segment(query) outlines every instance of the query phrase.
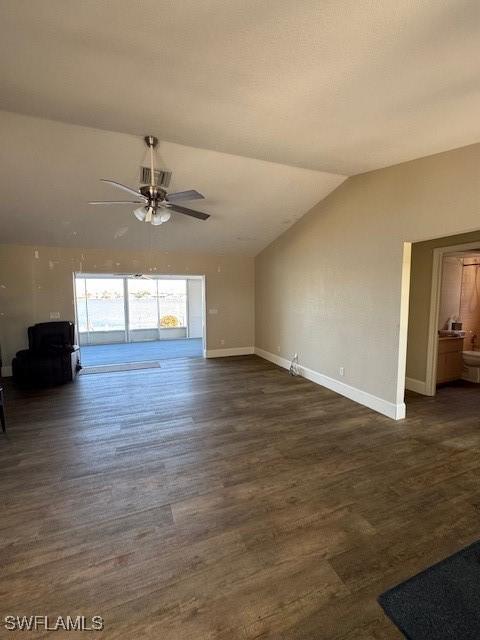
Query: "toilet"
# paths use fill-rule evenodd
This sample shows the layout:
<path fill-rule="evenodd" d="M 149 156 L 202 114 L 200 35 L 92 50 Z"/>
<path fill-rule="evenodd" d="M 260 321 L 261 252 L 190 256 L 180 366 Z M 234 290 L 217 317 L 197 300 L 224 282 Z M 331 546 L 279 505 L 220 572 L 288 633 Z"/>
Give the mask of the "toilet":
<path fill-rule="evenodd" d="M 463 351 L 462 354 L 463 358 L 464 368 L 462 379 L 466 380 L 471 382 L 480 383 L 480 351 Z"/>

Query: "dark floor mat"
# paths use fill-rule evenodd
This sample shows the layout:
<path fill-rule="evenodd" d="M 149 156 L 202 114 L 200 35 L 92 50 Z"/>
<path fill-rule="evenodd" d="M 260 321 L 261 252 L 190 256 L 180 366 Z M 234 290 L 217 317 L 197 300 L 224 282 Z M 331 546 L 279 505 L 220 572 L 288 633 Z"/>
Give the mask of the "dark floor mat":
<path fill-rule="evenodd" d="M 385 612 L 409 640 L 480 640 L 480 541 L 471 545 L 382 594 L 378 599 Z"/>

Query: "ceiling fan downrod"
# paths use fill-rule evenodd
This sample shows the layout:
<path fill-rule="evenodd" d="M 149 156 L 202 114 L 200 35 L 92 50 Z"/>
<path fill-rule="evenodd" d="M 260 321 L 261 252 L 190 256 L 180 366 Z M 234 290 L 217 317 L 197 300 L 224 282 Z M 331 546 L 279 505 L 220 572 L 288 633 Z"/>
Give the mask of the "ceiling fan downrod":
<path fill-rule="evenodd" d="M 155 148 L 158 144 L 158 138 L 153 136 L 145 136 L 144 138 L 145 144 L 146 142 L 147 147 L 151 148 Z"/>

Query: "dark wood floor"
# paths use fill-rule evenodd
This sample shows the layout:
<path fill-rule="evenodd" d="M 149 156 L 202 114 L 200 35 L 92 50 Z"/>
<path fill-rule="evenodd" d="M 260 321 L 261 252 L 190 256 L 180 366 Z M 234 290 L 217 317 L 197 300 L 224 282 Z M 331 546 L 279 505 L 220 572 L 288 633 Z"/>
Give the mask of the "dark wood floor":
<path fill-rule="evenodd" d="M 433 399 L 411 396 L 406 421 L 396 423 L 253 356 L 205 361 L 192 359 L 165 362 L 161 369 L 83 376 L 74 384 L 48 391 L 17 392 L 7 383 L 8 437 L 0 439 L 0 489 L 3 501 L 0 514 L 1 563 L 0 614 L 102 615 L 106 629 L 97 637 L 127 640 L 150 638 L 157 640 L 318 639 L 368 640 L 401 638 L 376 603 L 377 594 L 480 537 L 480 404 L 478 387 L 445 388 Z M 72 637 L 54 632 L 52 638 Z"/>

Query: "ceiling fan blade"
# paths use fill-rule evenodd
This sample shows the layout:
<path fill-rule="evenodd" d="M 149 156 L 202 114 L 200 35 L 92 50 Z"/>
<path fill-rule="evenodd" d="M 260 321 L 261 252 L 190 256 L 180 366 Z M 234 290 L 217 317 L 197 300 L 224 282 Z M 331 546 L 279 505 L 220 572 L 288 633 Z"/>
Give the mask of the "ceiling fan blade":
<path fill-rule="evenodd" d="M 187 200 L 206 199 L 202 194 L 195 190 L 189 190 L 185 191 L 172 193 L 167 194 L 167 200 L 173 203 L 182 200 Z"/>
<path fill-rule="evenodd" d="M 136 204 L 140 204 L 142 205 L 146 203 L 144 201 L 136 200 L 137 201 L 133 200 L 131 201 L 92 201 L 88 202 L 88 204 L 93 205 L 110 205 L 129 204 L 127 205 Z"/>
<path fill-rule="evenodd" d="M 210 215 L 202 212 L 193 210 L 185 207 L 173 204 L 169 208 L 170 211 L 174 211 L 183 214 L 202 220 L 207 220 L 210 216 Z"/>
<path fill-rule="evenodd" d="M 142 202 L 146 202 L 147 198 L 138 191 L 134 189 L 113 180 L 109 179 L 101 179 L 100 181 L 110 184 L 115 187 L 123 190 L 133 196 L 142 200 Z"/>

